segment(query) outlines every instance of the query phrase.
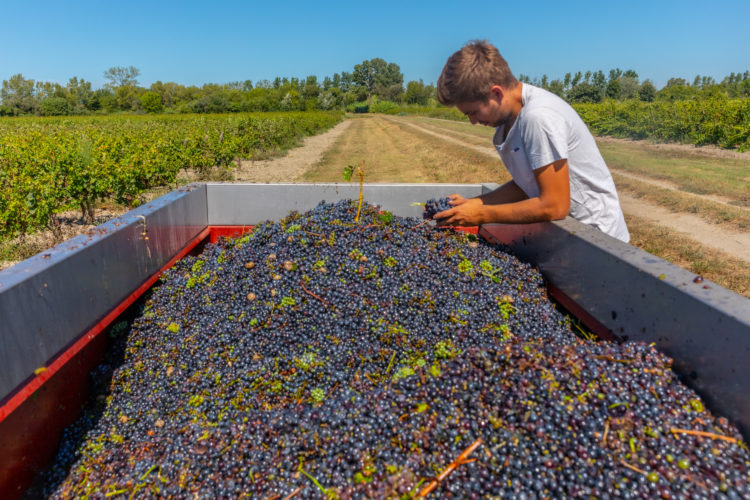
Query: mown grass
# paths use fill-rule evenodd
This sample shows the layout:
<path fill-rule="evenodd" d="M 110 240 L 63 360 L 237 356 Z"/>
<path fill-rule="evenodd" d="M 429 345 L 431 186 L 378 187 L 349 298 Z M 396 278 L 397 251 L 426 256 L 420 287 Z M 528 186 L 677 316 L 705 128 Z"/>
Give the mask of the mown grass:
<path fill-rule="evenodd" d="M 750 230 L 750 210 L 739 208 L 734 208 L 725 204 L 703 199 L 674 190 L 651 185 L 613 172 L 613 177 L 618 189 L 635 197 L 664 207 L 676 213 L 686 213 L 698 216 L 708 223 L 719 225 L 733 230 L 746 231 Z"/>
<path fill-rule="evenodd" d="M 440 120 L 423 117 L 398 117 L 407 120 L 434 131 L 444 133 L 463 140 L 472 144 L 476 145 L 492 147 L 492 138 L 495 132 L 495 128 L 479 125 L 473 125 L 469 123 L 446 120 Z"/>
<path fill-rule="evenodd" d="M 635 143 L 631 144 L 624 141 L 599 141 L 598 146 L 608 165 L 613 169 L 621 169 L 625 171 L 667 181 L 684 191 L 699 194 L 716 194 L 736 202 L 740 205 L 750 206 L 750 160 L 732 157 L 722 158 L 697 152 L 679 151 L 672 149 L 660 150 Z"/>
<path fill-rule="evenodd" d="M 750 264 L 726 253 L 705 247 L 691 239 L 680 235 L 668 229 L 649 222 L 642 218 L 625 215 L 631 237 L 630 244 L 701 276 L 737 293 L 750 298 Z"/>
<path fill-rule="evenodd" d="M 510 177 L 500 160 L 462 146 L 452 144 L 402 123 L 377 115 L 370 115 L 354 120 L 346 134 L 342 135 L 320 161 L 304 174 L 300 180 L 311 182 L 341 182 L 343 169 L 350 164 L 360 164 L 364 159 L 366 166 L 365 182 L 447 183 L 506 182 Z"/>

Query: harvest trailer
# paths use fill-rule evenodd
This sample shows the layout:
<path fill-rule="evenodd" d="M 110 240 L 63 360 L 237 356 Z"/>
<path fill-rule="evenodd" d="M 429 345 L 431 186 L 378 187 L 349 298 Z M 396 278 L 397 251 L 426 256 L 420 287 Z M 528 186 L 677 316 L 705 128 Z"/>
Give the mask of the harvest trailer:
<path fill-rule="evenodd" d="M 264 220 L 277 220 L 292 210 L 306 211 L 321 202 L 358 197 L 359 186 L 330 184 L 209 184 L 190 184 L 0 273 L 0 472 L 0 498 L 18 498 L 54 454 L 63 429 L 75 420 L 85 402 L 90 370 L 98 364 L 106 347 L 106 329 L 156 281 L 160 273 L 208 240 L 215 242 L 220 236 L 241 234 Z M 560 222 L 523 225 L 484 225 L 477 232 L 488 241 L 506 244 L 518 257 L 539 267 L 547 281 L 549 294 L 602 338 L 637 340 L 656 344 L 657 348 L 674 359 L 674 370 L 698 392 L 712 410 L 733 420 L 746 438 L 750 437 L 750 301 L 636 248 L 620 242 L 569 218 Z M 421 208 L 412 203 L 456 192 L 469 198 L 494 189 L 496 185 L 365 184 L 365 199 L 399 216 L 421 216 Z"/>

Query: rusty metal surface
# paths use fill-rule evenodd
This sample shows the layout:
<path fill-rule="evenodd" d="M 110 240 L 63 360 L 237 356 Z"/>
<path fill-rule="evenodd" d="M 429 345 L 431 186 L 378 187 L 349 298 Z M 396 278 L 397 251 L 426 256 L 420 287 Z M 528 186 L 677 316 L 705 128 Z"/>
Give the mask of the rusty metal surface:
<path fill-rule="evenodd" d="M 334 202 L 344 198 L 359 199 L 359 185 L 354 183 L 340 184 L 231 184 L 211 183 L 207 185 L 208 193 L 209 225 L 233 225 L 254 224 L 267 220 L 275 220 L 286 215 L 290 210 L 305 211 L 313 208 L 321 201 Z M 411 205 L 415 202 L 424 202 L 430 198 L 436 198 L 456 193 L 466 197 L 478 196 L 484 192 L 482 184 L 364 184 L 364 199 L 400 216 L 421 218 L 422 207 Z"/>
<path fill-rule="evenodd" d="M 546 279 L 617 335 L 624 339 L 655 343 L 658 349 L 674 359 L 673 369 L 705 399 L 709 407 L 733 420 L 746 438 L 750 437 L 750 300 L 707 280 L 696 280 L 696 275 L 630 245 L 626 244 L 569 218 L 559 222 L 522 225 L 484 225 L 479 233 L 508 245 L 521 259 L 538 265 Z"/>
<path fill-rule="evenodd" d="M 47 362 L 126 298 L 135 289 L 162 266 L 207 225 L 205 185 L 194 185 L 173 192 L 95 228 L 86 235 L 81 235 L 0 272 L 0 394 L 0 401 Z"/>

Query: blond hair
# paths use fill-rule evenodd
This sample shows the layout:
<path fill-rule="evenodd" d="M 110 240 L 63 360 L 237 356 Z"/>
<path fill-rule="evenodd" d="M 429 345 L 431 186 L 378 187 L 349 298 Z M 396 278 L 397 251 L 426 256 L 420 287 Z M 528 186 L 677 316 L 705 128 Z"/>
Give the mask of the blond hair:
<path fill-rule="evenodd" d="M 510 89 L 516 87 L 519 83 L 512 73 L 506 61 L 500 54 L 497 48 L 485 40 L 476 40 L 468 43 L 448 59 L 437 82 L 437 98 L 443 105 L 453 105 L 460 102 L 479 101 L 488 101 L 491 87 L 497 85 Z"/>

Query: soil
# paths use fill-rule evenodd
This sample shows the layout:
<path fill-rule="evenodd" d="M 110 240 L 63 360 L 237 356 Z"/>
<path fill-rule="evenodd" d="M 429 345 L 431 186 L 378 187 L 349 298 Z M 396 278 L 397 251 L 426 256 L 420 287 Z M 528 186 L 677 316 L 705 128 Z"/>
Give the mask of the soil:
<path fill-rule="evenodd" d="M 618 193 L 623 211 L 626 216 L 636 216 L 684 235 L 698 242 L 704 246 L 720 250 L 744 261 L 750 262 L 750 233 L 734 232 L 706 222 L 699 217 L 684 213 L 675 213 L 657 205 L 647 203 L 642 200 L 621 192 Z"/>
<path fill-rule="evenodd" d="M 336 139 L 344 133 L 351 124 L 351 120 L 346 120 L 329 130 L 321 134 L 305 138 L 302 146 L 291 150 L 284 157 L 256 161 L 250 160 L 242 161 L 239 169 L 233 171 L 233 181 L 238 182 L 270 183 L 275 182 L 295 182 L 311 166 L 320 160 L 323 154 L 332 146 Z"/>
<path fill-rule="evenodd" d="M 62 241 L 70 239 L 112 219 L 128 211 L 127 208 L 100 208 L 96 210 L 93 224 L 87 224 L 82 218 L 80 211 L 70 211 L 57 214 L 60 225 L 61 238 L 57 239 L 51 231 L 45 230 L 16 239 L 4 244 L 10 246 L 23 247 L 25 253 L 31 255 L 44 251 Z M 7 268 L 19 262 L 14 260 L 0 260 L 0 270 Z"/>
<path fill-rule="evenodd" d="M 620 175 L 647 184 L 675 191 L 679 191 L 681 195 L 711 201 L 735 209 L 750 211 L 750 206 L 745 206 L 738 204 L 738 202 L 729 198 L 716 195 L 690 193 L 690 192 L 680 190 L 677 186 L 667 181 L 655 179 L 617 169 L 610 169 Z"/>

